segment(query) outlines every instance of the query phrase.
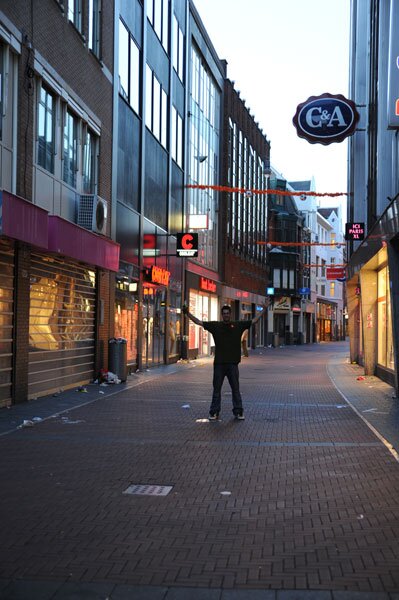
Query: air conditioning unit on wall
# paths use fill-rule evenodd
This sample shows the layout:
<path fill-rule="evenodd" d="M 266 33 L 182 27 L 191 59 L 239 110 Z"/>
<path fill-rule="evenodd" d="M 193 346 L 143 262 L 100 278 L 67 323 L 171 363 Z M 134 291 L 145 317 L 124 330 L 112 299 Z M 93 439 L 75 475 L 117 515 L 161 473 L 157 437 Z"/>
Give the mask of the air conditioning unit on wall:
<path fill-rule="evenodd" d="M 84 194 L 79 197 L 78 215 L 77 224 L 87 229 L 99 234 L 106 235 L 107 219 L 107 202 L 103 199 L 96 195 L 90 194 Z"/>

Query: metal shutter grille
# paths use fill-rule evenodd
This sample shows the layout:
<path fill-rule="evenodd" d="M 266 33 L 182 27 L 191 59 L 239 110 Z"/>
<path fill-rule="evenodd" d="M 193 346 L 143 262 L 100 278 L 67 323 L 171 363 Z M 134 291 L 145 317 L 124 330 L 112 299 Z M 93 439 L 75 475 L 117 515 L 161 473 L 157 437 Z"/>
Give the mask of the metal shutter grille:
<path fill-rule="evenodd" d="M 12 247 L 5 242 L 0 240 L 0 407 L 11 404 L 12 392 L 12 369 L 13 347 L 13 320 L 14 298 L 14 251 Z"/>
<path fill-rule="evenodd" d="M 57 390 L 90 381 L 93 377 L 95 342 L 95 302 L 96 288 L 95 273 L 83 265 L 71 262 L 65 262 L 57 257 L 44 256 L 32 254 L 31 261 L 29 334 L 29 398 L 47 394 Z"/>

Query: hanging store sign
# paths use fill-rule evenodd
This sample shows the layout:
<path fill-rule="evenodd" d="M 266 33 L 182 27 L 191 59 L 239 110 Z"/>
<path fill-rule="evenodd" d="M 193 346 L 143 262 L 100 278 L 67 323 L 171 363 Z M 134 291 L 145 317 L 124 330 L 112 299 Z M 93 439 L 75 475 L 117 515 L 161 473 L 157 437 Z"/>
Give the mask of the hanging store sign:
<path fill-rule="evenodd" d="M 336 95 L 326 93 L 319 96 L 312 96 L 302 103 L 297 106 L 297 111 L 293 118 L 293 123 L 297 130 L 297 134 L 311 143 L 319 143 L 326 145 L 335 142 L 340 142 L 354 133 L 359 118 L 359 114 L 353 101 L 347 99 L 340 94 Z"/>
<path fill-rule="evenodd" d="M 365 228 L 365 223 L 345 223 L 345 240 L 349 241 L 352 240 L 364 240 Z"/>
<path fill-rule="evenodd" d="M 345 279 L 345 268 L 341 267 L 327 267 L 326 270 L 326 279 L 328 280 Z"/>
<path fill-rule="evenodd" d="M 176 251 L 176 255 L 180 257 L 198 257 L 198 233 L 180 233 L 176 235 L 177 240 Z"/>
<path fill-rule="evenodd" d="M 170 272 L 162 268 L 161 268 L 154 265 L 150 268 L 145 271 L 145 280 L 150 283 L 159 284 L 167 286 L 169 285 Z"/>

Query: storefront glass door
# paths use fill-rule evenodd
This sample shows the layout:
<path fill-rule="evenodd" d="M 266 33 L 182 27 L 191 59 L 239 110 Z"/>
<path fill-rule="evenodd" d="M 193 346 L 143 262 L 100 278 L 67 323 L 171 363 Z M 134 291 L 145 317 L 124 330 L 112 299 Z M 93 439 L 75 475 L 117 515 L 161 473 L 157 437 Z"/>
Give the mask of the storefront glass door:
<path fill-rule="evenodd" d="M 159 364 L 163 364 L 164 360 L 165 338 L 165 290 L 154 288 L 144 288 L 143 307 L 143 333 L 142 356 L 143 365 L 148 367 Z"/>

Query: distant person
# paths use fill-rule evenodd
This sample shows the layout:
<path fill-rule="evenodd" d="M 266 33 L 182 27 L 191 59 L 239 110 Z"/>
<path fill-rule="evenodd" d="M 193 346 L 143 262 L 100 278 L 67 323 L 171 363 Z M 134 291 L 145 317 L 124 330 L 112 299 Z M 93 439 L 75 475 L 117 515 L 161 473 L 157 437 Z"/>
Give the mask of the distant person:
<path fill-rule="evenodd" d="M 241 340 L 242 352 L 242 353 L 244 357 L 248 357 L 249 356 L 248 351 L 248 339 L 249 329 L 247 329 L 243 332 Z"/>
<path fill-rule="evenodd" d="M 225 304 L 221 310 L 222 321 L 201 321 L 189 312 L 186 303 L 183 307 L 183 313 L 186 315 L 195 323 L 211 333 L 214 339 L 215 345 L 214 374 L 213 372 L 213 393 L 212 400 L 209 412 L 209 420 L 213 421 L 219 418 L 221 407 L 221 389 L 226 376 L 228 380 L 232 391 L 233 414 L 239 421 L 244 419 L 242 400 L 239 387 L 239 372 L 238 365 L 241 360 L 241 339 L 243 332 L 247 330 L 258 321 L 267 309 L 268 304 L 264 304 L 263 311 L 258 314 L 254 319 L 250 320 L 231 321 L 231 307 Z"/>

